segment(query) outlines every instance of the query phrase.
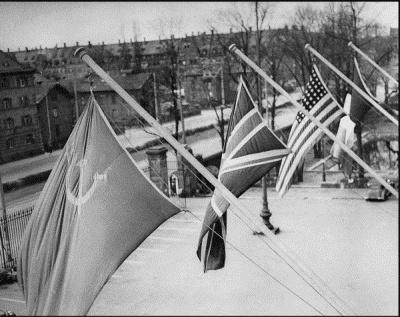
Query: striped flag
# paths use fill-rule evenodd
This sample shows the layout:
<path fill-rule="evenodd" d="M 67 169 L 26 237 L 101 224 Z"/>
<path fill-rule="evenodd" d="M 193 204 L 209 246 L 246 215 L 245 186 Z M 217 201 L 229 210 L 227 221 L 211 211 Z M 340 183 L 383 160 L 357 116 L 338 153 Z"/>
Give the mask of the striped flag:
<path fill-rule="evenodd" d="M 349 110 L 349 114 L 352 121 L 356 124 L 362 124 L 365 116 L 369 109 L 374 108 L 374 107 L 370 102 L 360 95 L 357 91 L 353 90 L 352 92 L 351 105 Z M 364 81 L 356 58 L 354 58 L 354 63 L 355 67 L 353 80 L 356 85 L 360 88 L 370 97 L 377 103 L 379 102 L 372 94 Z"/>
<path fill-rule="evenodd" d="M 276 186 L 276 190 L 281 198 L 286 193 L 290 185 L 294 173 L 305 155 L 314 144 L 320 140 L 323 135 L 323 131 L 316 126 L 305 114 L 299 111 L 293 124 L 290 132 L 287 145 L 293 152 L 282 160 Z M 344 113 L 327 88 L 321 77 L 316 65 L 313 65 L 311 75 L 302 100 L 302 106 L 313 116 L 326 127 L 336 119 L 340 117 Z"/>
<path fill-rule="evenodd" d="M 353 90 L 352 95 L 347 94 L 344 106 L 344 112 L 347 114 L 340 121 L 337 137 L 341 139 L 349 148 L 353 147 L 356 141 L 355 130 L 356 125 L 362 126 L 366 114 L 372 106 L 370 102 L 360 95 L 357 91 Z M 339 145 L 335 142 L 330 150 L 333 157 L 341 166 L 346 177 L 350 178 L 352 173 L 353 159 L 341 149 Z M 362 77 L 356 57 L 354 59 L 355 70 L 353 79 L 355 84 L 359 87 L 375 101 L 379 104 L 379 102 L 372 94 L 368 88 Z"/>
<path fill-rule="evenodd" d="M 250 95 L 243 78 L 240 79 L 236 101 L 231 114 L 223 151 L 218 179 L 237 197 L 241 196 L 245 191 L 261 178 L 285 156 L 291 152 L 267 126 Z M 225 265 L 225 247 L 227 219 L 226 212 L 230 204 L 216 189 L 207 208 L 198 244 L 197 255 L 203 264 L 204 271 L 220 269 Z"/>

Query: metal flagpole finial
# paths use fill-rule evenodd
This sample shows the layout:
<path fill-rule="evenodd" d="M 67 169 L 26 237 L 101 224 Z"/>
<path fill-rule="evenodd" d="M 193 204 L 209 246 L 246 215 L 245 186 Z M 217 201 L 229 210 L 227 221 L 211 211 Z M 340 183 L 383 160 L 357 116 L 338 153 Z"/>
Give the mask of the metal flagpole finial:
<path fill-rule="evenodd" d="M 77 51 L 74 52 L 74 56 L 77 57 L 81 58 L 81 60 L 83 56 L 87 54 L 87 52 L 85 48 L 82 47 L 75 50 Z"/>
<path fill-rule="evenodd" d="M 236 44 L 231 44 L 228 49 L 233 52 L 235 52 L 237 49 Z"/>
<path fill-rule="evenodd" d="M 348 44 L 349 47 L 350 45 L 350 47 L 354 44 L 350 41 Z"/>
<path fill-rule="evenodd" d="M 308 50 L 309 50 L 310 47 L 311 49 L 311 46 L 308 42 L 305 46 L 305 49 Z"/>

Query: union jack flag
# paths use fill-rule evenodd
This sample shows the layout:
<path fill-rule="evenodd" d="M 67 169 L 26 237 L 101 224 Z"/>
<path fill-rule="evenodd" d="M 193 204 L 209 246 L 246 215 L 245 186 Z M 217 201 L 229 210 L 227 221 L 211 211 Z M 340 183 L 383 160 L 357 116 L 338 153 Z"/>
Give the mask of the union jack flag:
<path fill-rule="evenodd" d="M 250 95 L 243 78 L 240 78 L 236 102 L 231 114 L 218 178 L 236 197 L 240 196 L 251 186 L 261 178 L 285 156 L 291 152 L 267 126 Z M 197 254 L 204 267 L 204 271 L 220 269 L 225 265 L 225 251 L 227 210 L 230 205 L 216 189 L 207 208 L 198 244 Z"/>

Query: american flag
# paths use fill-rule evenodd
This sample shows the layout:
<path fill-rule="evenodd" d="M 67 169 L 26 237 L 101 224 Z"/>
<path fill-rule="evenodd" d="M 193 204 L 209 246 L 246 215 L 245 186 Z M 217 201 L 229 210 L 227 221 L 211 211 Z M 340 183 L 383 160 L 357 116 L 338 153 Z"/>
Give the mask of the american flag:
<path fill-rule="evenodd" d="M 245 191 L 262 177 L 284 157 L 291 152 L 268 127 L 257 109 L 245 84 L 244 79 L 240 78 L 236 103 L 231 113 L 218 179 L 237 197 L 241 196 Z M 220 269 L 224 266 L 225 260 L 226 222 L 227 217 L 226 213 L 229 204 L 218 191 L 215 191 L 207 208 L 201 231 L 198 245 L 197 254 L 204 267 L 204 271 Z"/>
<path fill-rule="evenodd" d="M 281 198 L 286 193 L 291 183 L 292 178 L 297 168 L 303 160 L 305 155 L 314 144 L 320 140 L 323 135 L 323 131 L 316 126 L 303 112 L 299 111 L 293 124 L 289 136 L 287 145 L 293 152 L 282 160 L 276 186 L 276 190 Z M 316 65 L 313 65 L 311 75 L 302 99 L 302 106 L 313 116 L 326 127 L 336 119 L 345 113 L 333 97 L 322 80 Z"/>

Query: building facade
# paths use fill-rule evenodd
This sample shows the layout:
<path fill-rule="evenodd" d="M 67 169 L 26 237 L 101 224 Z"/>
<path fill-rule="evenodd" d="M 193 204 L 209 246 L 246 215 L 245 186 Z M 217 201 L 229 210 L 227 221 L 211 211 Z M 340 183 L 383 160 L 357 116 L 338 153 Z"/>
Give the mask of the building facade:
<path fill-rule="evenodd" d="M 76 118 L 73 95 L 64 87 L 59 84 L 49 84 L 43 83 L 42 86 L 38 86 L 37 90 L 38 92 L 36 102 L 38 112 L 38 116 L 40 123 L 42 140 L 45 151 L 49 151 L 63 147 L 73 129 Z"/>
<path fill-rule="evenodd" d="M 40 131 L 40 124 L 38 118 L 38 114 L 35 102 L 36 96 L 36 90 L 34 84 L 34 69 L 22 65 L 5 53 L 0 50 L 0 163 L 3 163 L 35 155 L 43 152 L 43 146 Z"/>

